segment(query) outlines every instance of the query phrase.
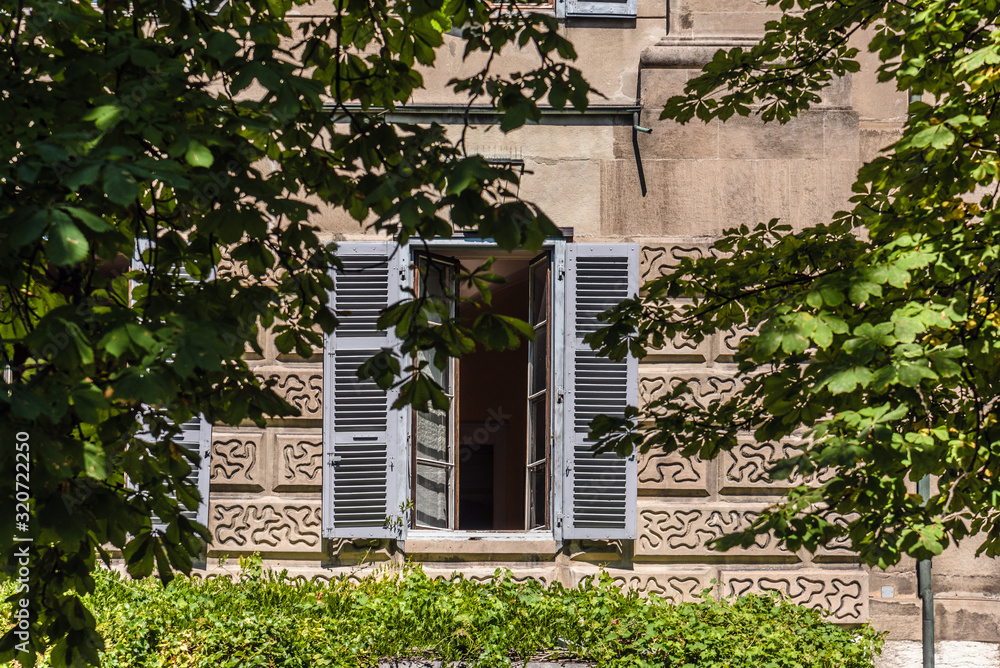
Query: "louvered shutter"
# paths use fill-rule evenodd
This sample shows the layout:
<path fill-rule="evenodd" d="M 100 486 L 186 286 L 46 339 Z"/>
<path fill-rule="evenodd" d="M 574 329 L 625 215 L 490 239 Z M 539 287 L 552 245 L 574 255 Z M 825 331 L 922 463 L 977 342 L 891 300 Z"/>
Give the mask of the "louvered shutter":
<path fill-rule="evenodd" d="M 200 495 L 200 503 L 196 509 L 183 508 L 180 514 L 205 526 L 208 524 L 208 508 L 212 425 L 200 416 L 181 424 L 181 433 L 175 442 L 179 445 L 186 448 L 195 455 L 191 464 L 191 471 L 186 478 L 196 485 Z M 158 518 L 154 516 L 152 520 L 153 527 L 165 531 L 166 525 L 160 522 Z"/>
<path fill-rule="evenodd" d="M 181 433 L 175 442 L 195 454 L 191 463 L 192 469 L 186 478 L 196 484 L 200 497 L 200 502 L 196 509 L 182 509 L 182 515 L 205 526 L 208 524 L 208 503 L 210 487 L 210 468 L 212 425 L 202 416 L 197 416 L 181 425 Z M 133 261 L 133 268 L 142 263 L 141 254 L 153 247 L 154 242 L 148 239 L 137 238 Z M 154 529 L 165 530 L 166 525 L 153 515 L 152 524 Z M 179 267 L 179 275 L 185 280 L 190 281 L 194 280 L 183 267 Z M 214 279 L 214 269 L 210 277 Z"/>
<path fill-rule="evenodd" d="M 383 391 L 373 381 L 361 381 L 356 377 L 359 366 L 382 349 L 397 346 L 394 334 L 376 329 L 376 322 L 381 311 L 400 299 L 407 263 L 406 250 L 391 242 L 340 242 L 338 252 L 344 270 L 333 272 L 334 289 L 331 295 L 331 306 L 340 322 L 337 328 L 327 339 L 324 360 L 324 444 L 323 517 L 324 535 L 331 538 L 404 538 L 406 527 L 401 506 L 407 498 L 405 484 L 408 459 L 402 436 L 405 411 L 389 409 L 398 394 L 397 390 Z"/>
<path fill-rule="evenodd" d="M 568 244 L 567 249 L 566 278 L 566 337 L 564 421 L 564 456 L 566 479 L 563 485 L 563 539 L 603 539 L 636 538 L 637 457 L 621 458 L 614 453 L 595 455 L 587 435 L 590 422 L 598 414 L 621 415 L 628 404 L 637 402 L 637 361 L 631 357 L 619 363 L 598 356 L 582 338 L 600 326 L 597 315 L 638 292 L 638 245 L 607 243 L 603 244 Z"/>

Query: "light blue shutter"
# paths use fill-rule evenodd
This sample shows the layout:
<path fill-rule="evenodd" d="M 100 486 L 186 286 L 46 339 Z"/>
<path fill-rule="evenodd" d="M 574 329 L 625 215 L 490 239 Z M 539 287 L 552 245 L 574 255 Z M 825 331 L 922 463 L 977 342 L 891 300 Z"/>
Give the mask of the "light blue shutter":
<path fill-rule="evenodd" d="M 637 244 L 607 243 L 603 244 L 567 244 L 565 339 L 566 337 L 564 420 L 564 456 L 566 480 L 563 485 L 563 539 L 607 539 L 636 538 L 637 469 L 635 455 L 622 459 L 614 453 L 595 455 L 587 435 L 590 421 L 598 414 L 621 415 L 627 405 L 637 403 L 637 362 L 632 356 L 619 363 L 600 357 L 583 341 L 583 337 L 601 325 L 596 319 L 597 315 L 638 292 L 638 248 Z"/>
<path fill-rule="evenodd" d="M 212 426 L 204 417 L 198 416 L 181 425 L 181 433 L 174 442 L 189 450 L 194 456 L 191 465 L 191 472 L 187 475 L 187 480 L 194 483 L 199 491 L 200 501 L 196 509 L 182 508 L 181 514 L 205 526 L 208 524 L 208 510 Z M 152 520 L 153 527 L 164 531 L 166 527 L 154 516 Z"/>
<path fill-rule="evenodd" d="M 212 432 L 212 426 L 204 417 L 199 415 L 181 425 L 181 433 L 174 442 L 184 447 L 194 454 L 190 472 L 186 479 L 195 483 L 200 494 L 200 501 L 196 509 L 187 508 L 182 510 L 182 515 L 207 527 L 208 523 L 210 480 L 210 467 Z M 152 248 L 155 242 L 148 239 L 138 238 L 133 260 L 133 267 L 143 264 L 141 254 Z M 155 515 L 152 519 L 152 527 L 164 531 L 166 527 Z M 178 267 L 178 273 L 184 279 L 190 281 L 194 280 L 183 267 Z M 214 271 L 210 278 L 214 278 Z"/>
<path fill-rule="evenodd" d="M 407 498 L 406 487 L 408 452 L 402 441 L 405 412 L 389 408 L 399 393 L 395 389 L 385 392 L 372 381 L 361 381 L 356 377 L 359 366 L 382 349 L 396 347 L 398 342 L 394 334 L 376 329 L 376 321 L 384 308 L 400 300 L 407 262 L 406 250 L 391 242 L 340 242 L 337 253 L 343 264 L 343 271 L 333 273 L 334 289 L 331 295 L 331 306 L 340 322 L 337 328 L 327 339 L 324 360 L 324 435 L 323 514 L 323 535 L 332 538 L 404 538 L 407 521 L 401 506 Z"/>

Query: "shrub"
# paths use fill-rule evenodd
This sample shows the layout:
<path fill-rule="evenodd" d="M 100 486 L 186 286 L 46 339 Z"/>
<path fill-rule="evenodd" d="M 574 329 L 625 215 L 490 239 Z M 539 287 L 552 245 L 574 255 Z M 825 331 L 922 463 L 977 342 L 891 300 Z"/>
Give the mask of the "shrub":
<path fill-rule="evenodd" d="M 684 668 L 871 668 L 882 638 L 867 626 L 849 630 L 823 620 L 821 614 L 774 597 L 750 595 L 730 602 L 705 597 L 699 602 L 674 605 L 657 598 L 641 599 L 633 592 L 622 592 L 605 573 L 570 590 L 557 584 L 546 587 L 535 581 L 515 583 L 508 572 L 497 571 L 491 582 L 480 583 L 455 575 L 451 580 L 431 579 L 416 566 L 355 581 L 343 578 L 324 583 L 297 580 L 261 568 L 259 561 L 246 560 L 240 577 L 207 579 L 178 577 L 165 587 L 155 580 L 133 581 L 106 570 L 98 574 L 96 591 L 88 597 L 107 645 L 102 664 L 108 668 L 264 666 L 270 668 L 378 666 L 380 659 L 433 658 L 479 666 L 505 666 L 530 659 L 571 659 L 603 666 L 648 666 Z"/>

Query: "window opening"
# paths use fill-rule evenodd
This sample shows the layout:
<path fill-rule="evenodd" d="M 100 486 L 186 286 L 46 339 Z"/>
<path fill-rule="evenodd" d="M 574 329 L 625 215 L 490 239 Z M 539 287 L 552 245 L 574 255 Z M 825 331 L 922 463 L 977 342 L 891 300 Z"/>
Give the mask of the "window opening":
<path fill-rule="evenodd" d="M 530 322 L 537 340 L 512 350 L 498 351 L 479 348 L 440 371 L 428 365 L 431 374 L 452 400 L 450 411 L 414 411 L 412 420 L 414 527 L 482 531 L 520 531 L 549 528 L 551 486 L 550 447 L 550 301 L 549 255 L 503 254 L 491 268 L 506 281 L 491 288 L 492 304 L 461 302 L 452 314 L 469 322 L 484 311 Z M 453 256 L 418 254 L 415 261 L 417 299 L 422 295 L 445 298 L 459 294 L 475 299 L 477 295 L 464 285 L 460 293 L 455 279 L 459 270 L 478 267 L 492 254 L 488 250 L 454 251 Z"/>

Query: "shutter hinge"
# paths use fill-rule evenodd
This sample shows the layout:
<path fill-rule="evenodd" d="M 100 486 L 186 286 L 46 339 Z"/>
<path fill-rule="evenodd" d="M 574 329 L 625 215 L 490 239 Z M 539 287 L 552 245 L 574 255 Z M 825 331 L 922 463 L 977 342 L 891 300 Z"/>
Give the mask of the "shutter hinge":
<path fill-rule="evenodd" d="M 556 392 L 556 398 L 557 404 L 562 404 L 565 398 L 565 391 L 563 387 L 559 387 Z"/>
<path fill-rule="evenodd" d="M 331 453 L 328 457 L 328 464 L 332 466 L 338 463 L 342 460 L 342 457 Z"/>
<path fill-rule="evenodd" d="M 556 517 L 556 526 L 562 528 L 564 525 L 564 516 L 562 513 L 558 513 Z"/>
<path fill-rule="evenodd" d="M 565 279 L 565 268 L 561 267 L 560 267 L 557 274 L 557 278 L 560 282 L 561 281 Z"/>

